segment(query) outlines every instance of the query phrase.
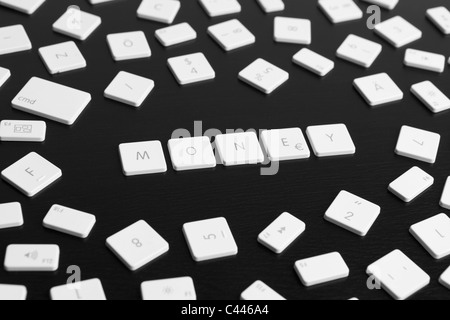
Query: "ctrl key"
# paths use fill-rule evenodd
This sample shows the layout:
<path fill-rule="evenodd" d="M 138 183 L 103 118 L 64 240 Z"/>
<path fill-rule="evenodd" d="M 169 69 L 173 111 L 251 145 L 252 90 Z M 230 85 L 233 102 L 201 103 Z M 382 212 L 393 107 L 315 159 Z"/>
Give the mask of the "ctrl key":
<path fill-rule="evenodd" d="M 59 266 L 59 261 L 60 251 L 59 246 L 55 245 L 8 245 L 6 252 L 4 266 L 6 271 L 11 272 L 52 272 L 57 270 Z"/>

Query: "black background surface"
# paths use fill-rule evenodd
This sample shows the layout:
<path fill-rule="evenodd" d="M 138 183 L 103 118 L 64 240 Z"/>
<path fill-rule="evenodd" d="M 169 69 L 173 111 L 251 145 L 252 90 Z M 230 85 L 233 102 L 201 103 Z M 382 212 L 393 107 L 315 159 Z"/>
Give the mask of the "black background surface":
<path fill-rule="evenodd" d="M 241 0 L 242 13 L 236 15 L 256 36 L 257 44 L 229 53 L 224 52 L 205 32 L 208 26 L 231 18 L 227 17 L 209 19 L 196 0 L 184 0 L 175 23 L 188 21 L 198 32 L 197 41 L 167 49 L 161 46 L 154 37 L 154 31 L 164 25 L 138 19 L 135 14 L 140 1 L 120 1 L 91 7 L 87 1 L 49 0 L 31 17 L 8 9 L 0 8 L 0 27 L 23 23 L 33 44 L 34 50 L 0 57 L 0 66 L 11 69 L 12 77 L 0 90 L 0 119 L 37 119 L 31 115 L 12 109 L 10 101 L 33 75 L 92 93 L 93 100 L 74 126 L 70 127 L 49 121 L 46 143 L 0 143 L 0 166 L 2 170 L 30 152 L 37 152 L 61 168 L 64 176 L 50 188 L 30 200 L 4 182 L 0 182 L 0 203 L 19 201 L 23 206 L 25 225 L 20 229 L 0 230 L 0 258 L 3 259 L 7 245 L 14 243 L 53 243 L 61 246 L 60 270 L 54 273 L 7 273 L 0 267 L 0 283 L 27 285 L 30 299 L 48 299 L 50 287 L 64 284 L 68 276 L 65 272 L 69 265 L 80 265 L 83 279 L 101 278 L 108 299 L 139 299 L 141 281 L 182 276 L 193 276 L 199 299 L 238 299 L 241 292 L 258 278 L 289 299 L 389 299 L 385 291 L 371 291 L 366 288 L 366 266 L 395 249 L 401 249 L 431 276 L 432 283 L 413 298 L 420 299 L 449 299 L 450 292 L 438 283 L 439 275 L 450 265 L 449 258 L 436 262 L 407 231 L 412 224 L 444 211 L 438 204 L 445 181 L 450 172 L 450 113 L 434 115 L 409 93 L 411 84 L 430 79 L 448 95 L 449 71 L 438 74 L 405 67 L 403 61 L 405 48 L 395 49 L 365 27 L 366 19 L 333 26 L 317 6 L 317 1 L 285 0 L 286 11 L 266 16 L 254 0 Z M 119 143 L 152 140 L 162 140 L 169 168 L 170 160 L 166 146 L 174 129 L 185 128 L 192 131 L 195 120 L 203 121 L 203 129 L 268 129 L 336 123 L 346 123 L 357 147 L 356 156 L 320 159 L 312 155 L 309 160 L 283 163 L 276 176 L 260 176 L 260 167 L 252 166 L 177 173 L 171 168 L 164 174 L 127 178 L 123 175 L 118 152 Z M 336 50 L 348 34 L 352 33 L 383 44 L 383 52 L 369 70 L 338 59 L 334 71 L 322 79 L 294 65 L 290 59 L 302 46 L 274 43 L 273 38 L 273 18 L 277 15 L 312 19 L 313 33 L 312 50 L 334 59 Z M 55 76 L 49 76 L 37 53 L 38 48 L 72 39 L 53 32 L 51 26 L 72 3 L 103 18 L 102 26 L 84 42 L 77 42 L 88 63 L 86 69 Z M 130 272 L 105 246 L 105 238 L 141 219 L 147 220 L 170 244 L 169 253 L 137 272 Z M 238 256 L 212 262 L 196 263 L 192 260 L 182 233 L 183 223 L 220 216 L 226 216 L 239 248 Z M 322 220 L 324 213 L 341 189 L 346 190 L 382 206 L 382 213 L 368 235 L 362 238 Z M 352 271 L 348 279 L 313 288 L 304 288 L 293 270 L 295 260 L 339 250 Z M 449 41 L 425 16 L 425 9 L 448 3 L 444 0 L 412 1 L 401 0 L 395 11 L 382 11 L 383 20 L 399 14 L 423 30 L 423 38 L 410 47 L 449 55 Z M 436 165 L 430 165 L 394 155 L 394 150 L 401 125 L 410 125 L 441 134 L 442 140 Z M 293 214 L 307 223 L 307 231 L 284 254 L 277 256 L 257 243 L 256 236 L 284 210 Z M 41 222 L 51 206 L 56 203 L 95 214 L 97 223 L 90 237 L 82 240 L 44 229 Z M 120 70 L 152 78 L 157 87 L 139 110 L 103 98 L 103 91 Z M 402 102 L 375 108 L 369 107 L 351 86 L 354 78 L 386 71 L 406 94 Z M 166 65 L 167 58 L 200 51 L 206 55 L 216 72 L 216 80 L 180 88 Z M 290 72 L 290 80 L 272 95 L 266 96 L 239 81 L 236 74 L 257 58 L 263 58 Z M 152 58 L 117 63 L 112 60 L 106 41 L 107 33 L 144 30 L 152 49 Z M 432 189 L 407 206 L 387 191 L 388 184 L 415 164 L 436 178 Z M 361 9 L 366 10 L 367 4 L 358 2 Z"/>

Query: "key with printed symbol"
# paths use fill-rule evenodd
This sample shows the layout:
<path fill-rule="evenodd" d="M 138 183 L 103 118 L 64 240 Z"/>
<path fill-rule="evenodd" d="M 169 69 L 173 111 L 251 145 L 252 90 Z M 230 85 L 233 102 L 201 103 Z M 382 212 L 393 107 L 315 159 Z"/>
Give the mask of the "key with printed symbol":
<path fill-rule="evenodd" d="M 163 46 L 167 47 L 183 43 L 197 39 L 197 34 L 195 30 L 191 26 L 189 23 L 181 23 L 176 25 L 156 30 L 155 33 L 156 38 L 158 39 Z"/>
<path fill-rule="evenodd" d="M 31 50 L 32 49 L 32 45 L 28 36 L 23 26 L 21 25 L 14 25 L 0 28 L 0 56 L 2 55 Z"/>
<path fill-rule="evenodd" d="M 441 7 L 437 7 L 433 8 L 427 10 L 427 17 L 440 29 L 443 34 L 448 35 L 450 34 L 450 12 L 446 7 L 442 6 Z"/>
<path fill-rule="evenodd" d="M 266 130 L 261 133 L 261 138 L 268 156 L 271 161 L 282 161 L 302 159 L 306 159 L 310 157 L 310 151 L 304 136 L 300 128 L 287 128 L 289 129 Z"/>
<path fill-rule="evenodd" d="M 363 18 L 363 13 L 359 7 L 357 6 L 353 0 L 319 0 L 319 6 L 325 14 L 330 20 L 331 22 L 335 23 L 339 23 L 356 20 Z"/>
<path fill-rule="evenodd" d="M 229 21 L 214 25 L 208 28 L 208 34 L 226 51 L 230 51 L 247 46 L 253 44 L 256 40 L 254 35 L 237 19 L 234 19 Z"/>
<path fill-rule="evenodd" d="M 444 72 L 446 60 L 446 57 L 442 55 L 423 51 L 411 49 L 407 49 L 405 53 L 404 64 L 407 66 L 425 70 L 440 73 Z"/>
<path fill-rule="evenodd" d="M 41 142 L 45 141 L 46 133 L 46 123 L 43 121 L 37 121 L 15 120 L 4 120 L 0 122 L 0 141 L 28 142 Z"/>
<path fill-rule="evenodd" d="M 263 231 L 258 237 L 258 242 L 265 246 L 274 252 L 280 254 L 286 250 L 300 235 L 304 233 L 306 227 L 305 223 L 292 215 L 286 212 L 282 214 Z"/>
<path fill-rule="evenodd" d="M 239 73 L 239 79 L 244 82 L 266 94 L 270 94 L 283 84 L 289 79 L 289 73 L 266 61 L 262 59 L 258 59 L 247 67 Z"/>
<path fill-rule="evenodd" d="M 259 142 L 257 136 L 254 132 L 243 132 L 245 133 L 240 133 L 217 135 L 215 138 L 216 148 L 223 165 L 226 166 L 251 165 L 262 163 L 264 160 L 264 156 Z"/>
<path fill-rule="evenodd" d="M 403 126 L 401 130 L 395 151 L 398 155 L 433 164 L 436 162 L 439 146 L 441 138 L 439 134 L 415 128 L 407 126 Z"/>
<path fill-rule="evenodd" d="M 141 220 L 110 237 L 106 241 L 107 246 L 131 271 L 135 271 L 143 267 L 160 256 L 169 251 L 169 244 L 149 225 L 145 221 Z"/>
<path fill-rule="evenodd" d="M 398 197 L 403 201 L 407 203 L 412 201 L 423 193 L 432 186 L 434 182 L 434 178 L 429 175 L 418 167 L 413 167 L 405 173 L 390 184 L 388 190 Z"/>
<path fill-rule="evenodd" d="M 180 85 L 185 85 L 204 81 L 211 80 L 215 78 L 215 72 L 203 53 L 197 53 L 188 55 L 176 57 L 168 59 L 168 65 L 173 74 Z"/>
<path fill-rule="evenodd" d="M 96 222 L 96 219 L 94 215 L 83 212 L 62 206 L 58 205 L 53 205 L 47 214 L 43 221 L 43 226 L 50 229 L 84 239 L 88 237 Z"/>
<path fill-rule="evenodd" d="M 176 171 L 180 171 L 204 169 L 216 167 L 216 160 L 209 137 L 194 137 L 192 138 L 173 139 L 169 140 L 168 145 L 173 167 Z"/>
<path fill-rule="evenodd" d="M 210 17 L 217 17 L 226 15 L 235 14 L 241 12 L 241 6 L 237 0 L 198 0 L 203 8 Z"/>
<path fill-rule="evenodd" d="M 18 245 L 14 244 L 7 247 L 4 265 L 6 271 L 11 272 L 49 272 L 56 271 L 59 265 L 60 248 L 56 245 Z"/>
<path fill-rule="evenodd" d="M 68 42 L 60 43 L 59 44 L 43 47 L 39 49 L 39 54 L 41 58 L 46 66 L 50 74 L 56 74 L 75 70 L 85 68 L 87 65 L 86 61 L 77 46 L 72 40 Z"/>
<path fill-rule="evenodd" d="M 0 67 L 0 89 L 3 86 L 10 77 L 11 75 L 10 70 L 5 68 Z"/>
<path fill-rule="evenodd" d="M 448 289 L 450 289 L 450 267 L 440 276 L 439 281 L 440 285 L 441 284 Z"/>
<path fill-rule="evenodd" d="M 335 65 L 333 61 L 322 56 L 306 48 L 299 51 L 293 58 L 293 62 L 302 67 L 322 77 L 326 75 L 333 70 Z"/>
<path fill-rule="evenodd" d="M 163 149 L 160 141 L 142 141 L 144 142 L 125 143 L 120 145 L 119 149 L 123 170 L 124 176 L 132 176 L 150 174 L 163 173 L 167 171 L 167 166 Z"/>
<path fill-rule="evenodd" d="M 139 59 L 151 57 L 151 50 L 146 37 L 143 31 L 135 31 L 131 32 L 119 33 L 111 34 L 107 35 L 107 39 L 108 45 L 114 60 L 117 61 L 121 61 Z"/>
<path fill-rule="evenodd" d="M 117 75 L 106 89 L 105 88 L 104 95 L 105 97 L 137 108 L 141 106 L 145 100 L 155 87 L 155 84 L 153 80 L 149 79 L 136 75 L 127 72 L 121 71 Z"/>
<path fill-rule="evenodd" d="M 106 298 L 102 284 L 99 279 L 91 279 L 59 286 L 53 287 L 50 291 L 50 295 L 52 300 L 57 301 L 102 301 L 106 300 Z"/>
<path fill-rule="evenodd" d="M 0 301 L 22 301 L 26 300 L 27 296 L 27 289 L 25 286 L 19 285 L 14 285 L 0 284 Z"/>
<path fill-rule="evenodd" d="M 19 1 L 15 0 L 0 0 L 0 5 L 13 9 L 26 14 L 31 15 L 38 10 L 45 1 L 46 0 L 23 0 Z"/>
<path fill-rule="evenodd" d="M 440 200 L 440 206 L 446 209 L 450 210 L 450 177 L 448 177 Z"/>
<path fill-rule="evenodd" d="M 417 28 L 400 16 L 396 16 L 378 24 L 375 27 L 375 31 L 379 36 L 383 38 L 395 47 L 399 48 L 411 43 L 422 38 L 422 32 Z"/>
<path fill-rule="evenodd" d="M 311 126 L 307 128 L 306 132 L 311 145 L 314 152 L 317 157 L 327 157 L 334 156 L 351 155 L 356 153 L 356 148 L 345 124 L 335 124 L 331 125 L 327 125 Z"/>
<path fill-rule="evenodd" d="M 17 202 L 13 202 L 11 203 L 6 203 L 0 204 L 0 230 L 9 228 L 18 227 L 22 226 L 24 223 L 22 211 L 21 204 Z"/>
<path fill-rule="evenodd" d="M 382 46 L 379 44 L 369 40 L 359 37 L 355 35 L 351 34 L 346 39 L 342 44 L 337 51 L 337 56 L 340 58 L 351 62 L 366 68 L 370 68 L 380 54 L 382 50 Z"/>
<path fill-rule="evenodd" d="M 424 104 L 434 113 L 438 113 L 450 109 L 450 99 L 430 81 L 426 81 L 412 85 L 411 92 Z"/>
<path fill-rule="evenodd" d="M 197 300 L 196 293 L 193 280 L 191 277 L 179 277 L 181 278 L 164 279 L 160 280 L 146 281 L 141 284 L 141 291 L 143 300 L 149 301 L 164 300 Z"/>
<path fill-rule="evenodd" d="M 356 89 L 370 106 L 377 106 L 402 100 L 403 98 L 403 93 L 393 80 L 385 73 L 382 73 L 373 75 L 360 78 L 354 80 L 353 84 Z"/>
<path fill-rule="evenodd" d="M 246 301 L 282 301 L 286 299 L 280 295 L 271 288 L 261 281 L 257 280 L 241 294 L 241 300 Z"/>
<path fill-rule="evenodd" d="M 311 44 L 311 21 L 307 19 L 303 19 L 283 17 L 276 17 L 274 20 L 274 38 L 275 42 L 307 45 Z"/>
<path fill-rule="evenodd" d="M 272 13 L 285 10 L 285 5 L 283 1 L 284 0 L 258 0 L 258 2 L 261 7 L 264 11 L 266 13 Z"/>
<path fill-rule="evenodd" d="M 83 41 L 85 40 L 101 25 L 102 21 L 100 17 L 80 10 L 78 7 L 69 7 L 65 13 L 53 24 L 53 30 L 64 35 Z"/>
<path fill-rule="evenodd" d="M 399 2 L 399 0 L 361 0 L 371 4 L 377 5 L 384 8 L 389 10 L 393 10 L 397 5 Z"/>
<path fill-rule="evenodd" d="M 381 283 L 381 287 L 391 295 L 395 300 L 405 300 L 407 299 L 425 287 L 430 283 L 430 277 L 418 266 L 403 253 L 399 250 L 395 250 L 389 254 L 372 264 L 368 267 L 366 273 L 374 278 Z"/>
<path fill-rule="evenodd" d="M 181 1 L 175 0 L 143 0 L 137 11 L 137 16 L 140 18 L 167 24 L 172 24 L 176 17 L 181 7 Z"/>

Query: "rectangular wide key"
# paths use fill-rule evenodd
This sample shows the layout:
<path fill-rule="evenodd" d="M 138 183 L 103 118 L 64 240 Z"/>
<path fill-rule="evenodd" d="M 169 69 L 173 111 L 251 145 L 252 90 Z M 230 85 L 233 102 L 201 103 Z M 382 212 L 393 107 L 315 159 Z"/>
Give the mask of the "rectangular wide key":
<path fill-rule="evenodd" d="M 420 195 L 433 185 L 435 179 L 429 175 L 418 167 L 413 167 L 389 185 L 388 190 L 405 202 L 411 202 Z"/>
<path fill-rule="evenodd" d="M 96 219 L 94 215 L 86 213 L 58 205 L 53 205 L 46 216 L 43 221 L 43 226 L 47 228 L 81 238 L 86 238 L 88 237 L 96 222 Z"/>
<path fill-rule="evenodd" d="M 147 301 L 164 300 L 196 300 L 196 293 L 193 280 L 191 277 L 181 277 L 179 278 L 165 279 L 159 280 L 147 281 L 142 283 L 141 286 L 142 298 Z"/>
<path fill-rule="evenodd" d="M 102 301 L 106 300 L 106 298 L 102 284 L 99 279 L 92 279 L 79 282 L 64 285 L 52 288 L 50 292 L 51 299 L 55 301 Z"/>
<path fill-rule="evenodd" d="M 27 294 L 27 289 L 25 286 L 19 285 L 14 285 L 0 284 L 0 301 L 22 301 L 26 300 Z"/>
<path fill-rule="evenodd" d="M 446 7 L 442 6 L 440 7 L 432 8 L 427 10 L 427 16 L 441 31 L 443 33 L 446 35 L 450 35 L 450 12 Z"/>
<path fill-rule="evenodd" d="M 437 113 L 450 109 L 450 99 L 430 81 L 426 81 L 412 85 L 411 92 L 424 104 L 429 108 L 432 112 Z"/>
<path fill-rule="evenodd" d="M 167 47 L 179 44 L 193 40 L 197 39 L 197 34 L 195 30 L 191 26 L 189 23 L 181 23 L 179 24 L 160 29 L 155 31 L 155 36 L 160 42 L 163 46 Z"/>
<path fill-rule="evenodd" d="M 43 121 L 14 120 L 4 120 L 0 122 L 0 141 L 21 142 L 41 142 L 45 141 L 46 133 L 46 123 Z"/>
<path fill-rule="evenodd" d="M 58 270 L 59 262 L 60 250 L 57 245 L 28 245 L 16 244 L 14 245 L 8 245 L 6 252 L 4 266 L 6 271 L 11 272 L 50 272 Z"/>
<path fill-rule="evenodd" d="M 280 295 L 278 293 L 261 281 L 259 280 L 255 282 L 241 294 L 241 300 L 248 301 L 281 301 L 286 299 Z"/>
<path fill-rule="evenodd" d="M 389 10 L 393 10 L 396 6 L 398 4 L 399 0 L 361 0 L 371 4 L 377 5 L 384 8 Z"/>
<path fill-rule="evenodd" d="M 302 48 L 293 58 L 293 62 L 302 67 L 322 77 L 326 75 L 333 70 L 335 65 L 333 61 L 318 54 L 306 48 Z"/>
<path fill-rule="evenodd" d="M 441 73 L 445 70 L 446 57 L 445 56 L 438 54 L 412 49 L 407 49 L 405 53 L 404 64 L 407 66 L 434 72 Z"/>

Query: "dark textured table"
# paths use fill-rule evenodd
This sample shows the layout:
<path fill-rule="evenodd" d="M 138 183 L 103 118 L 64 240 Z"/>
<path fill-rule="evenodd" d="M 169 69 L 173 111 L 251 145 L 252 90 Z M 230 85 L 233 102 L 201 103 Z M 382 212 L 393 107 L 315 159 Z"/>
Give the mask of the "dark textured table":
<path fill-rule="evenodd" d="M 24 24 L 33 44 L 33 51 L 0 56 L 0 66 L 12 70 L 12 77 L 0 90 L 0 119 L 35 119 L 37 117 L 11 109 L 10 101 L 33 75 L 92 93 L 92 101 L 75 125 L 70 127 L 49 121 L 46 143 L 0 143 L 0 166 L 2 170 L 31 151 L 37 152 L 63 169 L 63 178 L 47 190 L 30 200 L 4 182 L 0 182 L 0 203 L 18 201 L 23 205 L 25 224 L 21 229 L 0 230 L 0 259 L 4 258 L 6 246 L 13 243 L 53 243 L 61 246 L 60 271 L 53 273 L 7 273 L 0 267 L 0 283 L 27 285 L 30 299 L 49 299 L 49 288 L 66 283 L 68 266 L 79 265 L 83 279 L 101 278 L 108 299 L 140 299 L 140 282 L 148 280 L 182 276 L 193 276 L 199 299 L 237 299 L 242 291 L 258 278 L 289 299 L 386 299 L 390 297 L 383 291 L 367 290 L 365 269 L 371 263 L 394 249 L 401 249 L 432 277 L 431 285 L 413 297 L 419 299 L 449 299 L 450 292 L 438 283 L 439 275 L 450 265 L 450 259 L 434 260 L 407 231 L 412 224 L 445 211 L 438 205 L 445 181 L 450 172 L 450 112 L 434 115 L 409 92 L 411 84 L 429 79 L 448 94 L 449 70 L 440 75 L 403 66 L 404 49 L 395 49 L 366 28 L 366 19 L 333 26 L 317 6 L 317 1 L 286 0 L 286 11 L 266 16 L 254 0 L 241 0 L 242 12 L 236 16 L 209 19 L 196 0 L 183 0 L 181 10 L 175 22 L 188 22 L 199 32 L 197 41 L 167 49 L 161 46 L 154 37 L 154 31 L 164 25 L 136 18 L 136 11 L 140 1 L 120 1 L 91 7 L 87 1 L 49 0 L 31 17 L 4 8 L 0 8 L 0 25 Z M 123 175 L 118 152 L 119 143 L 161 139 L 170 166 L 166 144 L 175 129 L 184 127 L 193 133 L 194 121 L 203 121 L 203 129 L 267 129 L 335 123 L 346 123 L 357 147 L 356 156 L 319 159 L 312 155 L 309 160 L 282 163 L 276 176 L 261 176 L 259 165 L 177 173 L 171 167 L 166 174 L 127 178 Z M 302 46 L 274 43 L 273 38 L 273 18 L 278 15 L 312 19 L 313 37 L 311 49 L 331 58 L 347 35 L 352 33 L 383 44 L 383 53 L 369 70 L 338 59 L 334 71 L 322 79 L 292 64 L 292 57 Z M 88 63 L 86 69 L 54 76 L 48 74 L 37 52 L 39 47 L 71 40 L 52 31 L 52 25 L 71 3 L 102 17 L 102 26 L 87 40 L 78 44 Z M 105 247 L 105 238 L 139 220 L 144 218 L 171 244 L 169 253 L 137 272 L 131 272 Z M 226 217 L 240 249 L 237 257 L 197 264 L 192 259 L 182 233 L 183 223 L 220 216 Z M 382 206 L 382 213 L 367 236 L 361 238 L 323 220 L 324 213 L 339 191 L 344 189 Z M 293 269 L 296 260 L 326 253 L 339 250 L 352 271 L 347 280 L 308 289 L 302 286 Z M 416 1 L 402 0 L 394 11 L 382 11 L 382 20 L 399 14 L 423 30 L 423 38 L 410 47 L 449 55 L 450 40 L 425 18 L 425 9 L 448 3 L 443 0 Z M 430 165 L 394 155 L 394 150 L 401 125 L 410 125 L 441 134 L 442 140 L 436 164 Z M 154 79 L 157 87 L 139 110 L 103 98 L 103 91 L 121 69 Z M 82 240 L 44 229 L 41 222 L 51 206 L 56 203 L 95 214 L 97 223 L 90 237 Z M 284 254 L 277 256 L 257 243 L 256 236 L 284 210 L 293 214 L 307 223 L 307 230 Z M 402 102 L 374 108 L 369 107 L 351 85 L 354 78 L 386 71 L 406 94 Z M 205 54 L 216 71 L 216 80 L 180 88 L 166 65 L 167 58 L 199 51 Z M 290 80 L 272 95 L 266 96 L 238 80 L 237 73 L 260 56 L 291 73 Z M 107 33 L 144 30 L 152 49 L 152 58 L 118 63 L 113 61 L 106 42 Z M 256 36 L 257 44 L 226 54 L 206 33 L 207 26 L 232 18 L 240 19 Z M 436 178 L 433 188 L 407 206 L 387 191 L 388 184 L 415 164 Z M 366 3 L 357 3 L 365 11 Z"/>

